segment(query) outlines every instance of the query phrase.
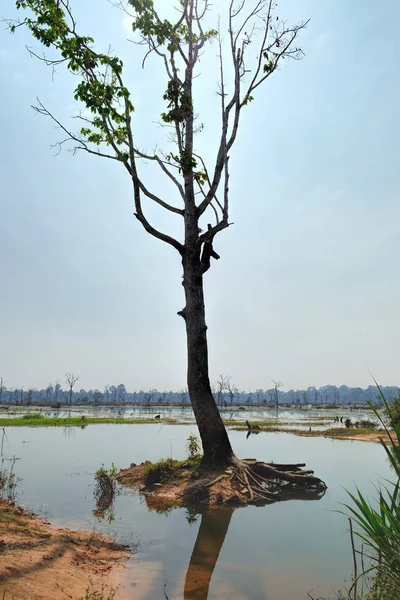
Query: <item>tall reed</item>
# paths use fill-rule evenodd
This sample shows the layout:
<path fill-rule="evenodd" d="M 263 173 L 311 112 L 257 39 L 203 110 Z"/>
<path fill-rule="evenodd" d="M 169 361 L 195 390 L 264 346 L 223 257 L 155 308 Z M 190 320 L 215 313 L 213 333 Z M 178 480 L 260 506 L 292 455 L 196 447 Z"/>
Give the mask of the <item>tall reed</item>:
<path fill-rule="evenodd" d="M 400 423 L 391 430 L 385 420 L 372 404 L 368 403 L 382 425 L 388 440 L 381 439 L 380 442 L 386 453 L 393 469 L 394 481 L 387 481 L 378 490 L 378 496 L 375 502 L 371 504 L 357 488 L 355 495 L 348 492 L 353 504 L 346 506 L 350 511 L 354 520 L 358 527 L 357 534 L 363 542 L 371 558 L 371 565 L 367 571 L 369 575 L 373 574 L 373 585 L 369 596 L 375 600 L 400 600 Z M 390 405 L 387 401 L 380 387 L 375 381 L 386 410 L 390 422 L 393 422 Z M 366 575 L 365 569 L 362 575 Z"/>

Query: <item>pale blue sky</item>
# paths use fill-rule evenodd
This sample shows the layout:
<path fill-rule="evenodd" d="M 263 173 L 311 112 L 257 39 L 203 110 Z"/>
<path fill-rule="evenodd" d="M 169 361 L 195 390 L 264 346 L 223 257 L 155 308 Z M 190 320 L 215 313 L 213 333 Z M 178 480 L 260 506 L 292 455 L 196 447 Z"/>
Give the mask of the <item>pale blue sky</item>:
<path fill-rule="evenodd" d="M 395 0 L 280 0 L 280 15 L 292 20 L 312 19 L 300 42 L 306 55 L 303 61 L 288 63 L 262 88 L 246 112 L 231 163 L 231 218 L 235 225 L 217 237 L 215 247 L 221 258 L 205 276 L 212 381 L 221 373 L 229 374 L 240 389 L 270 387 L 272 378 L 283 380 L 286 389 L 328 384 L 370 385 L 366 364 L 384 385 L 399 384 L 400 292 L 399 114 L 400 96 L 398 27 L 400 22 L 400 4 Z M 122 166 L 81 154 L 75 157 L 65 151 L 55 158 L 50 146 L 61 138 L 51 121 L 34 114 L 30 106 L 38 97 L 63 120 L 76 111 L 71 92 L 76 81 L 60 68 L 53 82 L 50 69 L 30 58 L 23 44 L 34 45 L 26 32 L 11 36 L 0 28 L 1 111 L 0 118 L 0 374 L 8 385 L 41 387 L 70 371 L 80 372 L 80 385 L 92 388 L 122 382 L 131 390 L 143 388 L 184 389 L 186 368 L 184 322 L 175 315 L 183 306 L 180 261 L 174 250 L 147 235 L 134 217 L 130 182 Z M 136 108 L 135 124 L 140 145 L 151 147 L 164 134 L 155 124 L 164 105 L 160 100 L 166 82 L 154 61 L 143 74 L 139 68 L 140 49 L 125 41 L 128 33 L 121 14 L 104 0 L 73 0 L 84 33 L 93 34 L 102 50 L 111 43 L 125 61 Z M 213 135 L 218 117 L 213 63 L 217 49 L 210 49 L 199 84 L 201 119 L 207 125 L 200 141 L 206 158 L 214 159 Z M 178 222 L 151 211 L 157 223 L 179 235 Z M 0 17 L 15 15 L 13 0 L 1 0 Z M 148 179 L 171 199 L 163 180 L 152 172 Z M 223 10 L 224 0 L 217 0 L 214 11 Z"/>

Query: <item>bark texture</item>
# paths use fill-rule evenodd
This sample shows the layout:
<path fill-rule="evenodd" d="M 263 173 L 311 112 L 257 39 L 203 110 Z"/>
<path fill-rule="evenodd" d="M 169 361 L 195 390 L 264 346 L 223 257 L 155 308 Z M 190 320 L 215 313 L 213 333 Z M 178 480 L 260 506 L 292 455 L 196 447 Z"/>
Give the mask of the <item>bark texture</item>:
<path fill-rule="evenodd" d="M 184 276 L 183 280 L 186 302 L 186 306 L 180 314 L 185 319 L 187 338 L 187 377 L 188 389 L 203 447 L 204 461 L 212 463 L 228 463 L 233 455 L 229 439 L 219 411 L 212 393 L 209 379 L 208 362 L 207 328 L 205 318 L 205 310 L 202 267 L 200 256 L 200 251 L 196 249 L 192 252 L 186 252 L 183 261 Z"/>

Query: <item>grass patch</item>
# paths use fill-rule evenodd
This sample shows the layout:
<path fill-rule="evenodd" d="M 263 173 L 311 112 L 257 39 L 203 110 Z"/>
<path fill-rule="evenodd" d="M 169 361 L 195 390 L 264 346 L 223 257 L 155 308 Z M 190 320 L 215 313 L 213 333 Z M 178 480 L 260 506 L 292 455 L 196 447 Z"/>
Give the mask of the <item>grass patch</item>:
<path fill-rule="evenodd" d="M 333 437 L 340 437 L 342 438 L 358 436 L 368 434 L 377 434 L 381 433 L 382 436 L 386 436 L 384 430 L 378 430 L 376 427 L 372 428 L 364 428 L 358 427 L 360 428 L 349 427 L 351 428 L 334 428 L 328 429 L 323 432 L 326 435 Z"/>
<path fill-rule="evenodd" d="M 155 463 L 150 463 L 146 466 L 145 477 L 145 481 L 146 485 L 152 485 L 156 483 L 164 483 L 175 479 L 179 479 L 183 472 L 190 470 L 193 471 L 199 469 L 202 457 L 201 455 L 196 455 L 181 461 L 170 458 L 166 459 L 162 459 Z"/>
<path fill-rule="evenodd" d="M 12 523 L 16 524 L 20 526 L 25 526 L 28 524 L 27 523 L 24 519 L 10 511 L 8 511 L 0 510 L 0 524 L 8 524 Z"/>
<path fill-rule="evenodd" d="M 154 418 L 150 419 L 106 418 L 84 417 L 68 417 L 64 418 L 58 417 L 47 417 L 43 415 L 24 415 L 23 417 L 9 418 L 0 418 L 0 427 L 36 426 L 61 426 L 65 427 L 74 426 L 84 427 L 87 425 L 110 424 L 161 424 L 180 424 L 174 419 L 162 419 L 154 420 Z"/>
<path fill-rule="evenodd" d="M 30 413 L 23 415 L 22 418 L 24 420 L 39 420 L 44 418 L 44 416 L 42 414 L 38 413 L 33 413 L 29 414 Z"/>
<path fill-rule="evenodd" d="M 95 590 L 92 587 L 87 589 L 84 597 L 81 598 L 81 600 L 113 600 L 115 596 L 115 590 L 111 588 L 109 591 L 106 591 L 104 587 L 99 591 Z"/>
<path fill-rule="evenodd" d="M 299 419 L 297 420 L 286 421 L 272 420 L 248 420 L 252 426 L 257 426 L 261 428 L 271 428 L 282 429 L 283 427 L 312 426 L 322 426 L 326 425 L 326 421 L 320 420 L 322 421 L 307 421 Z M 222 420 L 226 426 L 236 427 L 235 426 L 245 429 L 247 429 L 246 421 L 242 420 L 235 420 Z M 332 422 L 332 419 L 329 420 Z"/>
<path fill-rule="evenodd" d="M 263 424 L 265 425 L 259 425 L 260 429 L 255 432 L 258 433 L 262 432 L 269 433 L 286 433 L 304 437 L 326 437 L 339 439 L 358 438 L 362 439 L 363 435 L 376 434 L 380 434 L 385 437 L 385 433 L 383 430 L 379 430 L 375 428 L 333 428 L 321 430 L 317 429 L 308 430 L 282 427 L 270 426 Z M 232 430 L 239 431 L 249 431 L 246 425 L 239 425 L 231 428 Z"/>

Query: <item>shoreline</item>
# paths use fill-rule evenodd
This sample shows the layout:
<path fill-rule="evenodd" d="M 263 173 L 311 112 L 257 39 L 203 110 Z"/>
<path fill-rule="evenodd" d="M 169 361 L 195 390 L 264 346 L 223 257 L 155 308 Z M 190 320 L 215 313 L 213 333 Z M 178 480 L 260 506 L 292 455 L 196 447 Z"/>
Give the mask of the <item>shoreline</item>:
<path fill-rule="evenodd" d="M 317 427 L 323 422 L 297 422 L 296 424 L 302 426 L 310 426 L 310 430 L 288 427 L 289 422 L 284 422 L 280 425 L 276 422 L 270 423 L 263 421 L 252 421 L 251 425 L 255 429 L 249 429 L 244 421 L 229 419 L 223 419 L 224 425 L 233 431 L 243 431 L 253 435 L 264 433 L 286 433 L 306 437 L 321 437 L 340 440 L 367 441 L 379 442 L 381 438 L 387 441 L 388 437 L 384 430 L 378 429 L 345 428 L 346 427 L 322 429 L 311 429 Z M 169 418 L 150 418 L 138 419 L 81 417 L 45 417 L 41 415 L 37 416 L 8 418 L 0 418 L 0 427 L 31 427 L 35 428 L 46 427 L 76 427 L 85 428 L 92 425 L 179 425 L 196 426 L 195 422 L 187 422 Z"/>
<path fill-rule="evenodd" d="M 105 594 L 104 598 L 119 600 L 127 600 L 127 595 L 122 584 L 127 560 L 132 553 L 126 548 L 105 535 L 89 531 L 58 528 L 11 501 L 0 499 L 0 596 L 6 600 L 44 600 L 48 598 L 55 600 L 64 600 L 68 598 L 75 600 L 83 600 L 96 592 Z M 111 590 L 115 590 L 114 597 Z"/>

